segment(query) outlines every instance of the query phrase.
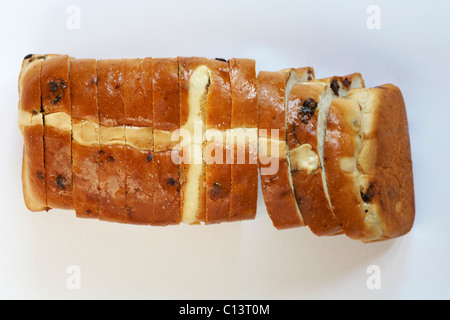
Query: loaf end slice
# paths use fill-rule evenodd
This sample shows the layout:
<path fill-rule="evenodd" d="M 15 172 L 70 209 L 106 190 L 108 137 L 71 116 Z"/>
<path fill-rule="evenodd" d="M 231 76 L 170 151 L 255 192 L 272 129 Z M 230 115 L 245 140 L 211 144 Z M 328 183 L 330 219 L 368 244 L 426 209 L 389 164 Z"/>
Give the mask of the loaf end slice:
<path fill-rule="evenodd" d="M 43 116 L 41 108 L 41 99 L 40 76 L 42 64 L 46 56 L 36 55 L 27 55 L 24 59 L 19 77 L 19 95 L 18 124 L 24 138 L 22 168 L 22 183 L 24 200 L 26 205 L 29 210 L 34 212 L 43 211 L 47 209 L 45 182 L 44 149 L 43 134 Z"/>
<path fill-rule="evenodd" d="M 348 96 L 334 101 L 331 106 L 329 112 L 324 150 L 325 167 L 329 194 L 333 208 L 345 234 L 350 238 L 367 242 L 379 241 L 398 237 L 409 232 L 413 225 L 415 213 L 414 186 L 407 116 L 404 101 L 400 89 L 392 84 L 386 84 L 375 88 L 350 90 Z"/>

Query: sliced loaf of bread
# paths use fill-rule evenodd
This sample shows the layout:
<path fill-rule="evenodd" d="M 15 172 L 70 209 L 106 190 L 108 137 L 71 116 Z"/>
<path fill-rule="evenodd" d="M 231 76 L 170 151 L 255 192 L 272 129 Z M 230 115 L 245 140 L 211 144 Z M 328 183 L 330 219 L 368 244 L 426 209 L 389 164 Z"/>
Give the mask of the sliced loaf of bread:
<path fill-rule="evenodd" d="M 290 155 L 292 176 L 296 199 L 306 223 L 313 233 L 317 235 L 328 235 L 340 233 L 340 224 L 334 215 L 328 194 L 323 167 L 323 145 L 325 136 L 326 122 L 329 106 L 334 99 L 345 96 L 350 88 L 363 86 L 363 80 L 359 74 L 353 74 L 342 77 L 333 77 L 311 81 L 294 85 L 290 93 L 288 105 L 288 143 L 290 147 Z"/>
<path fill-rule="evenodd" d="M 72 134 L 72 164 L 73 186 L 73 199 L 76 216 L 82 218 L 99 218 L 99 163 L 100 159 L 99 134 L 99 126 L 97 80 L 97 63 L 95 59 L 70 59 L 70 79 Z"/>
<path fill-rule="evenodd" d="M 269 216 L 274 226 L 278 229 L 292 228 L 305 225 L 301 212 L 296 202 L 290 167 L 289 147 L 287 143 L 287 99 L 294 84 L 305 82 L 313 79 L 314 73 L 312 68 L 301 68 L 299 69 L 287 69 L 273 72 L 263 71 L 259 72 L 257 80 L 258 88 L 258 105 L 259 155 L 260 176 L 263 196 Z"/>

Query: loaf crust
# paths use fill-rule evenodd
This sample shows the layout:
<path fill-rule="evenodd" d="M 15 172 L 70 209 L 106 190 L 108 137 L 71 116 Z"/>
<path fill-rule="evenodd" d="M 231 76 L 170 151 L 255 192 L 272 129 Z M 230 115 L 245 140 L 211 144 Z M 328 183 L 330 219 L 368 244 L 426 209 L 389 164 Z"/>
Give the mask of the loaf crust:
<path fill-rule="evenodd" d="M 126 131 L 127 158 L 126 183 L 126 203 L 128 219 L 128 223 L 149 225 L 152 224 L 153 214 L 153 198 L 155 181 L 154 172 L 153 147 L 152 134 L 146 138 L 151 149 L 144 149 L 133 147 L 130 140 L 134 127 L 140 127 L 153 128 L 153 123 L 152 58 L 144 59 L 123 59 L 122 64 L 124 87 L 124 107 Z"/>
<path fill-rule="evenodd" d="M 100 154 L 99 175 L 100 197 L 100 206 L 99 219 L 110 222 L 127 223 L 129 219 L 126 207 L 126 179 L 127 149 L 125 143 L 124 99 L 122 65 L 120 59 L 106 59 L 97 61 L 98 93 L 98 106 L 100 126 Z M 106 143 L 106 135 L 108 128 L 117 127 L 116 138 L 118 143 L 111 145 Z"/>
<path fill-rule="evenodd" d="M 92 122 L 97 128 L 96 143 L 88 145 L 86 145 L 74 138 L 72 140 L 72 162 L 73 184 L 73 199 L 76 216 L 80 218 L 99 218 L 99 203 L 100 199 L 99 184 L 99 163 L 100 159 L 99 134 L 98 128 L 99 124 L 97 94 L 97 61 L 94 59 L 70 59 L 70 74 L 71 102 L 72 108 L 71 112 L 72 130 L 80 130 L 80 135 L 84 135 L 82 131 L 88 130 L 82 125 L 87 121 Z"/>
<path fill-rule="evenodd" d="M 71 132 L 49 125 L 49 121 L 50 116 L 60 113 L 64 115 L 70 119 L 71 113 L 70 88 L 69 79 L 69 57 L 66 55 L 48 55 L 42 64 L 41 77 L 41 84 L 42 106 L 44 113 L 44 137 L 45 167 L 47 206 L 51 208 L 68 209 L 74 209 L 72 194 L 72 174 L 71 151 Z"/>
<path fill-rule="evenodd" d="M 153 224 L 158 225 L 180 224 L 180 186 L 179 163 L 172 160 L 172 155 L 176 156 L 177 152 L 170 147 L 168 148 L 160 148 L 160 142 L 155 131 L 154 140 L 154 166 L 156 182 L 154 186 L 154 203 Z M 153 61 L 153 113 L 154 131 L 158 130 L 166 132 L 169 136 L 176 130 L 180 128 L 180 119 L 178 77 L 178 62 L 176 58 L 155 58 Z"/>
<path fill-rule="evenodd" d="M 297 83 L 311 80 L 314 73 L 311 68 L 301 68 L 299 69 L 287 69 L 273 72 L 263 71 L 259 72 L 258 77 L 258 98 L 259 120 L 258 127 L 260 131 L 260 144 L 259 163 L 261 175 L 260 176 L 263 196 L 269 216 L 274 226 L 278 229 L 283 229 L 304 226 L 305 223 L 296 201 L 292 182 L 290 166 L 288 154 L 289 150 L 287 145 L 286 110 L 287 85 L 292 73 L 295 73 Z M 274 155 L 269 152 L 261 152 L 269 148 L 269 146 L 262 148 L 262 144 L 271 142 L 280 145 L 279 154 Z M 271 168 L 275 162 L 278 167 Z M 271 135 L 274 129 L 275 136 Z M 275 172 L 270 172 L 264 173 L 265 170 Z"/>
<path fill-rule="evenodd" d="M 391 83 L 368 89 L 352 89 L 347 97 L 335 100 L 330 107 L 324 150 L 328 189 L 334 211 L 346 235 L 353 239 L 369 242 L 378 241 L 398 237 L 408 232 L 413 225 L 415 213 L 414 188 L 408 126 L 406 111 L 401 91 Z"/>
<path fill-rule="evenodd" d="M 231 196 L 229 221 L 234 221 L 254 219 L 256 215 L 258 190 L 257 140 L 252 143 L 241 145 L 233 145 L 233 163 L 231 166 Z M 255 61 L 251 59 L 237 58 L 229 59 L 232 106 L 231 117 L 231 129 L 244 128 L 248 128 L 257 130 L 258 120 L 258 108 L 256 78 Z M 238 155 L 245 152 L 245 163 L 239 163 Z"/>
<path fill-rule="evenodd" d="M 206 107 L 206 126 L 207 130 L 215 130 L 218 137 L 221 137 L 222 141 L 211 141 L 206 144 L 205 157 L 207 163 L 206 170 L 206 217 L 205 221 L 207 224 L 225 222 L 227 221 L 230 214 L 231 188 L 231 174 L 230 149 L 226 143 L 226 130 L 231 129 L 231 89 L 229 73 L 229 66 L 228 62 L 210 58 L 207 62 L 208 67 L 211 71 L 210 83 Z M 217 152 L 223 152 L 221 157 Z"/>
<path fill-rule="evenodd" d="M 35 212 L 47 210 L 45 183 L 44 150 L 43 136 L 44 132 L 43 121 L 43 116 L 41 112 L 41 99 L 40 76 L 42 64 L 46 56 L 30 55 L 23 60 L 21 71 L 19 77 L 19 116 L 23 113 L 28 116 L 36 117 L 37 123 L 30 121 L 26 123 L 21 123 L 21 119 L 19 118 L 19 126 L 24 140 L 22 166 L 22 182 L 24 201 L 29 210 Z"/>

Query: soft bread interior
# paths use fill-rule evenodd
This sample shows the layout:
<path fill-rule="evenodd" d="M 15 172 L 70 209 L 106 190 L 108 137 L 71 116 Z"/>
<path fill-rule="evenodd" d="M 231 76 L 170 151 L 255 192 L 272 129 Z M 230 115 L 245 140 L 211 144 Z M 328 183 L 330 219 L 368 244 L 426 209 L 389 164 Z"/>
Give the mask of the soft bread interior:
<path fill-rule="evenodd" d="M 288 168 L 288 175 L 290 187 L 294 195 L 294 184 L 292 178 L 292 173 L 291 175 L 292 169 L 291 158 L 289 146 L 287 142 L 288 114 L 288 107 L 289 97 L 293 86 L 299 83 L 303 83 L 309 80 L 313 80 L 312 73 L 308 69 L 308 72 L 298 73 L 293 70 L 289 70 L 289 77 L 285 87 L 285 120 L 286 136 L 281 138 L 283 138 L 285 142 L 286 157 Z M 301 218 L 301 211 L 299 207 L 297 202 L 295 201 L 297 213 Z"/>
<path fill-rule="evenodd" d="M 328 188 L 326 180 L 326 171 L 324 167 L 324 146 L 327 122 L 329 109 L 333 100 L 347 95 L 350 89 L 363 87 L 363 79 L 357 75 L 351 78 L 351 82 L 349 86 L 344 85 L 343 81 L 336 77 L 330 83 L 320 97 L 318 104 L 319 111 L 317 129 L 317 140 L 318 154 L 321 170 L 322 181 L 326 198 L 331 208 L 332 206 L 328 192 Z M 347 77 L 343 80 L 347 82 Z"/>
<path fill-rule="evenodd" d="M 355 185 L 359 186 L 360 194 L 359 201 L 364 212 L 364 222 L 368 231 L 366 235 L 371 235 L 364 241 L 373 241 L 382 237 L 383 233 L 381 222 L 376 205 L 364 200 L 364 197 L 368 197 L 371 192 L 371 187 L 369 177 L 365 172 L 366 171 L 364 165 L 367 164 L 367 159 L 372 158 L 369 153 L 372 148 L 371 141 L 366 139 L 373 130 L 374 121 L 373 116 L 374 113 L 373 106 L 377 104 L 371 98 L 367 90 L 357 90 L 352 92 L 352 96 L 358 102 L 354 106 L 355 111 L 354 113 L 355 117 L 349 119 L 355 131 L 355 139 L 356 145 L 354 157 L 347 160 L 349 167 L 344 169 L 341 165 L 341 169 L 352 170 L 355 181 Z"/>
<path fill-rule="evenodd" d="M 206 65 L 201 65 L 194 70 L 189 80 L 189 91 L 188 96 L 189 112 L 187 122 L 181 127 L 181 145 L 183 152 L 182 162 L 189 164 L 186 176 L 186 182 L 183 191 L 185 195 L 181 215 L 181 221 L 188 224 L 196 223 L 197 221 L 201 201 L 200 196 L 201 179 L 204 172 L 203 159 L 204 129 L 204 111 L 210 78 L 210 70 Z"/>

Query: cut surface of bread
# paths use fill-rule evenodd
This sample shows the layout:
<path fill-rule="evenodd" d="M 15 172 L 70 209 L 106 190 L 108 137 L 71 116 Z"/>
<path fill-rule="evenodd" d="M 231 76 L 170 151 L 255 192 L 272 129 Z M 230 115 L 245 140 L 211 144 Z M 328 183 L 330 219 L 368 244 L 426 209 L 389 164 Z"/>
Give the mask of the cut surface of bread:
<path fill-rule="evenodd" d="M 207 65 L 211 72 L 210 81 L 206 106 L 206 116 L 207 142 L 205 147 L 206 177 L 206 213 L 205 224 L 226 222 L 230 214 L 231 186 L 231 164 L 229 159 L 230 151 L 226 139 L 226 131 L 231 128 L 231 89 L 229 75 L 229 66 L 228 62 L 215 59 L 208 59 Z"/>
<path fill-rule="evenodd" d="M 188 224 L 196 224 L 205 221 L 206 203 L 206 167 L 203 158 L 203 153 L 205 126 L 206 102 L 210 79 L 210 71 L 207 65 L 207 59 L 198 57 L 179 57 L 180 116 L 181 153 L 180 172 L 180 205 L 181 221 Z"/>
<path fill-rule="evenodd" d="M 122 65 L 120 59 L 97 60 L 98 97 L 98 107 L 100 126 L 100 145 L 99 182 L 100 192 L 99 219 L 112 222 L 124 223 L 128 223 L 128 216 L 126 208 L 126 171 L 127 159 L 124 116 L 124 99 L 123 84 Z"/>
<path fill-rule="evenodd" d="M 173 139 L 173 135 L 180 127 L 180 107 L 178 80 L 178 62 L 176 58 L 155 58 L 153 61 L 153 113 L 154 133 L 153 137 L 154 141 L 154 173 L 156 181 L 154 185 L 154 203 L 153 224 L 158 225 L 180 224 L 180 184 L 179 159 L 175 161 L 178 156 L 178 151 L 173 148 L 178 143 L 178 139 Z"/>
<path fill-rule="evenodd" d="M 22 170 L 22 183 L 24 200 L 26 205 L 29 210 L 34 212 L 47 210 L 45 183 L 44 148 L 43 135 L 44 137 L 43 115 L 41 111 L 41 96 L 40 77 L 42 65 L 45 56 L 33 55 L 29 55 L 24 59 L 19 77 L 19 104 L 18 117 L 19 127 L 22 133 L 24 141 L 23 149 Z"/>
<path fill-rule="evenodd" d="M 155 179 L 154 174 L 153 147 L 153 97 L 152 88 L 152 58 L 145 59 L 123 59 L 122 64 L 124 91 L 124 104 L 125 122 L 126 128 L 125 132 L 127 149 L 126 194 L 126 204 L 128 219 L 128 223 L 152 225 L 153 213 L 153 199 Z"/>
<path fill-rule="evenodd" d="M 71 109 L 72 131 L 72 163 L 73 185 L 73 199 L 76 216 L 82 218 L 99 218 L 99 189 L 98 170 L 100 157 L 99 153 L 100 149 L 99 144 L 99 124 L 97 94 L 97 63 L 95 59 L 70 59 L 70 66 Z M 87 139 L 84 137 L 92 137 L 92 139 Z"/>
<path fill-rule="evenodd" d="M 360 87 L 364 84 L 359 74 L 353 74 L 343 77 L 333 77 L 321 79 L 294 85 L 289 96 L 288 109 L 288 142 L 290 146 L 290 153 L 292 176 L 296 199 L 306 223 L 313 233 L 317 235 L 331 235 L 340 233 L 340 224 L 334 215 L 328 194 L 323 167 L 323 145 L 328 109 L 333 100 L 346 95 L 349 89 L 353 87 Z"/>
<path fill-rule="evenodd" d="M 45 171 L 47 202 L 47 206 L 51 208 L 69 209 L 73 209 L 72 186 L 71 140 L 71 109 L 69 75 L 69 57 L 66 55 L 50 55 L 43 62 L 41 72 L 41 86 L 42 106 L 44 113 L 44 145 Z"/>
<path fill-rule="evenodd" d="M 286 128 L 287 98 L 294 84 L 311 80 L 314 74 L 312 68 L 301 68 L 299 69 L 287 69 L 279 71 L 261 71 L 258 75 L 258 127 L 260 131 L 259 136 L 259 156 L 260 176 L 263 196 L 269 216 L 274 226 L 278 229 L 286 229 L 305 225 L 303 218 L 296 201 L 291 176 L 289 153 L 289 147 L 286 142 L 287 134 Z"/>
<path fill-rule="evenodd" d="M 329 194 L 335 214 L 342 226 L 342 230 L 348 237 L 365 242 L 379 241 L 397 237 L 409 232 L 413 224 L 415 213 L 414 188 L 408 126 L 406 111 L 401 91 L 393 84 L 386 84 L 381 86 L 367 89 L 351 89 L 348 96 L 333 101 L 329 111 L 324 149 L 325 167 Z"/>
<path fill-rule="evenodd" d="M 258 108 L 256 78 L 255 61 L 251 59 L 239 58 L 233 58 L 229 60 L 232 107 L 231 114 L 231 128 L 228 132 L 227 139 L 227 143 L 232 151 L 231 180 L 231 189 L 230 212 L 229 221 L 234 221 L 254 219 L 256 215 L 258 190 L 258 175 L 257 152 L 258 132 L 257 128 L 258 122 Z"/>

